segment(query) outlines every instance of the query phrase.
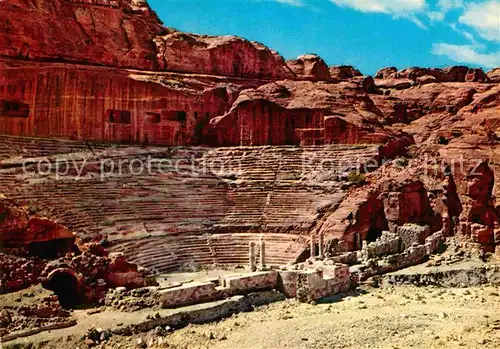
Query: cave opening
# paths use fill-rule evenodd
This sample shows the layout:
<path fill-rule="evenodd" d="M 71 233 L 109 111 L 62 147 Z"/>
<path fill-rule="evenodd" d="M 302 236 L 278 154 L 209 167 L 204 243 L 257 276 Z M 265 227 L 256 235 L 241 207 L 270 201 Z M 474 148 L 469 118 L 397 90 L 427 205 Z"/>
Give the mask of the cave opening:
<path fill-rule="evenodd" d="M 177 111 L 176 114 L 176 119 L 181 123 L 186 123 L 187 117 L 187 113 L 184 111 Z"/>
<path fill-rule="evenodd" d="M 52 274 L 44 285 L 45 288 L 55 293 L 58 297 L 60 305 L 64 308 L 68 309 L 75 308 L 78 304 L 80 300 L 79 297 L 79 283 L 75 275 L 67 271 L 60 271 Z"/>
<path fill-rule="evenodd" d="M 107 120 L 111 123 L 127 124 L 131 124 L 131 112 L 127 110 L 117 110 L 110 109 L 106 110 L 106 116 Z"/>
<path fill-rule="evenodd" d="M 367 235 L 366 236 L 366 240 L 368 243 L 371 242 L 375 242 L 378 238 L 382 236 L 382 229 L 374 227 L 371 227 L 368 231 Z"/>
<path fill-rule="evenodd" d="M 179 110 L 175 111 L 169 111 L 165 112 L 166 119 L 169 120 L 176 121 L 182 124 L 185 124 L 187 120 L 187 115 L 186 111 L 182 111 Z"/>
<path fill-rule="evenodd" d="M 30 255 L 38 257 L 44 259 L 55 259 L 63 256 L 67 253 L 73 252 L 77 252 L 74 243 L 74 239 L 56 239 L 48 241 L 33 242 L 28 245 Z"/>
<path fill-rule="evenodd" d="M 149 112 L 147 112 L 146 115 L 146 122 L 150 124 L 159 124 L 161 121 L 161 115 L 157 113 Z"/>
<path fill-rule="evenodd" d="M 28 104 L 18 102 L 10 101 L 0 100 L 0 115 L 6 117 L 23 118 L 27 118 L 30 113 L 30 108 Z"/>

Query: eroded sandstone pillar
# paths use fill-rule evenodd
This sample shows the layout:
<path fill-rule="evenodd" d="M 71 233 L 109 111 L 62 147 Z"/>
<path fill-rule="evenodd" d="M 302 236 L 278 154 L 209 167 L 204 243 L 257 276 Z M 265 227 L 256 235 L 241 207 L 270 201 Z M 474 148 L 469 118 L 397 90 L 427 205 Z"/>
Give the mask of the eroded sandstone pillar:
<path fill-rule="evenodd" d="M 265 242 L 262 240 L 261 239 L 260 246 L 260 265 L 261 269 L 265 269 L 266 268 L 265 257 Z"/>
<path fill-rule="evenodd" d="M 250 242 L 249 247 L 249 268 L 251 271 L 255 271 L 256 269 L 256 263 L 255 248 L 255 244 L 254 242 Z"/>

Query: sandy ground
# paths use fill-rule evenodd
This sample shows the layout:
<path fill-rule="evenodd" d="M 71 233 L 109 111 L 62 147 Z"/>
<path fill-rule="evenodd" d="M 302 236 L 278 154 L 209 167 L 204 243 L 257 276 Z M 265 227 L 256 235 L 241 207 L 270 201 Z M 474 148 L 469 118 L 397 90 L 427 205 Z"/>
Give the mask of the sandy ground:
<path fill-rule="evenodd" d="M 304 304 L 289 300 L 257 308 L 253 312 L 237 314 L 228 319 L 215 323 L 189 326 L 162 336 L 152 333 L 135 335 L 128 337 L 114 336 L 94 348 L 224 348 L 232 349 L 261 348 L 446 348 L 500 348 L 500 289 L 496 287 L 448 288 L 427 287 L 419 288 L 410 286 L 379 289 L 369 289 L 341 298 L 335 298 L 314 304 Z M 67 329 L 69 337 L 54 340 L 53 334 L 47 333 L 35 345 L 15 347 L 36 348 L 88 348 L 80 334 L 71 334 L 71 329 Z"/>
<path fill-rule="evenodd" d="M 500 348 L 500 300 L 498 287 L 481 287 L 457 289 L 398 287 L 387 289 L 371 289 L 365 294 L 345 298 L 337 302 L 324 302 L 316 305 L 302 304 L 289 300 L 262 307 L 251 313 L 239 314 L 218 323 L 202 325 L 191 325 L 167 336 L 166 341 L 171 347 L 182 348 L 361 348 Z"/>

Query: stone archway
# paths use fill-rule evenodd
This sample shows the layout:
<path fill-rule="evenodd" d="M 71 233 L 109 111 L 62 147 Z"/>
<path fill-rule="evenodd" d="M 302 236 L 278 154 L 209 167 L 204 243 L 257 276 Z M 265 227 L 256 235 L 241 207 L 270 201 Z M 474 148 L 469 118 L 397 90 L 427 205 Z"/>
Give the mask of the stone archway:
<path fill-rule="evenodd" d="M 43 283 L 43 287 L 54 292 L 59 297 L 59 302 L 63 308 L 73 308 L 81 302 L 82 280 L 82 276 L 70 269 L 64 268 L 56 269 L 51 272 Z"/>

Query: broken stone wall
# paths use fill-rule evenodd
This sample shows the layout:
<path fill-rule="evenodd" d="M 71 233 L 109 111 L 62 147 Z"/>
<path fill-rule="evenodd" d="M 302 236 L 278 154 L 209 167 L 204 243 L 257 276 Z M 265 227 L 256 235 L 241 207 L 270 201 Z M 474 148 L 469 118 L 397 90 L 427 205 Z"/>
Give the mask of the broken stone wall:
<path fill-rule="evenodd" d="M 254 290 L 271 289 L 276 288 L 278 281 L 278 272 L 274 271 L 268 271 L 270 272 L 263 271 L 265 272 L 256 272 L 249 275 L 240 276 L 234 277 L 224 278 L 221 286 L 225 288 L 225 292 L 229 294 L 237 294 L 242 292 L 246 293 Z"/>
<path fill-rule="evenodd" d="M 384 231 L 381 236 L 376 241 L 364 244 L 361 250 L 358 254 L 358 259 L 367 260 L 381 256 L 399 253 L 402 251 L 402 240 L 399 235 Z"/>
<path fill-rule="evenodd" d="M 396 234 L 400 237 L 402 249 L 404 250 L 410 247 L 414 244 L 423 244 L 426 238 L 431 234 L 429 226 L 421 226 L 414 224 L 403 224 L 405 225 L 396 227 Z"/>
<path fill-rule="evenodd" d="M 351 274 L 347 265 L 335 264 L 337 265 L 324 265 L 319 269 L 301 270 L 280 272 L 281 280 L 281 286 L 288 297 L 295 297 L 302 302 L 310 302 L 333 295 L 337 293 L 347 291 L 351 285 Z"/>
<path fill-rule="evenodd" d="M 426 238 L 424 244 L 415 244 L 402 252 L 368 260 L 365 266 L 360 268 L 358 275 L 361 281 L 365 280 L 372 276 L 383 274 L 401 269 L 424 262 L 432 254 L 436 253 L 440 248 L 444 240 L 442 233 L 438 232 Z"/>
<path fill-rule="evenodd" d="M 162 307 L 166 308 L 177 307 L 185 305 L 216 300 L 222 298 L 223 294 L 217 289 L 215 284 L 211 282 L 207 282 L 205 283 L 201 283 L 187 284 L 160 292 L 160 300 Z"/>

